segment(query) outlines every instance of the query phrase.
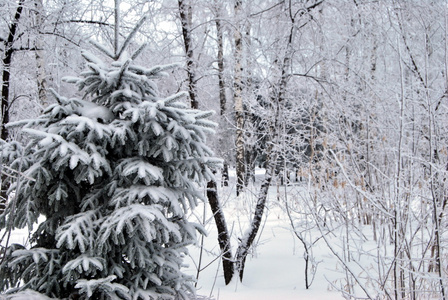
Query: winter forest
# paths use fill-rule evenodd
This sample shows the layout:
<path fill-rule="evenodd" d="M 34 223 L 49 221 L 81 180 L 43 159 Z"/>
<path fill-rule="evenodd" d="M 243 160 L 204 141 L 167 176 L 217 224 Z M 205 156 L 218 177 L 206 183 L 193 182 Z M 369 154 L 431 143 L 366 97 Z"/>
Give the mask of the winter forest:
<path fill-rule="evenodd" d="M 205 299 L 209 300 L 300 299 L 448 299 L 448 5 L 447 1 L 363 0 L 156 0 L 0 0 L 1 102 L 0 179 L 0 299 Z"/>

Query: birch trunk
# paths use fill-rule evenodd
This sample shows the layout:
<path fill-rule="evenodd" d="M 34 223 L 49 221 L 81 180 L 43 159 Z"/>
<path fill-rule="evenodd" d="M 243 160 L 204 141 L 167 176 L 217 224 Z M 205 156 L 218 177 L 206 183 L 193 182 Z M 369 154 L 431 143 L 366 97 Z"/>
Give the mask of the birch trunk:
<path fill-rule="evenodd" d="M 237 26 L 234 32 L 235 54 L 234 81 L 234 104 L 236 124 L 236 175 L 237 179 L 236 188 L 236 193 L 238 197 L 244 188 L 245 178 L 245 168 L 244 133 L 243 129 L 244 125 L 243 91 L 243 83 L 242 79 L 243 73 L 242 56 L 243 52 L 242 35 L 240 26 Z M 242 6 L 242 0 L 236 0 L 235 5 L 235 16 L 239 17 Z"/>
<path fill-rule="evenodd" d="M 184 42 L 184 46 L 186 58 L 186 68 L 188 79 L 188 90 L 191 104 L 191 108 L 198 109 L 198 103 L 196 90 L 195 67 L 193 54 L 192 39 L 191 33 L 192 15 L 192 10 L 191 6 L 188 2 L 188 0 L 178 0 L 179 12 L 182 28 L 182 34 Z"/>
<path fill-rule="evenodd" d="M 36 37 L 35 48 L 36 48 L 35 53 L 36 62 L 37 70 L 37 78 L 38 96 L 39 102 L 44 108 L 48 106 L 47 90 L 47 86 L 45 64 L 45 55 L 43 39 L 40 34 L 43 24 L 42 16 L 44 15 L 44 9 L 42 0 L 35 0 L 35 19 L 37 31 Z"/>
<path fill-rule="evenodd" d="M 221 14 L 219 5 L 220 5 L 218 1 L 215 1 L 217 8 L 215 23 L 217 31 L 217 42 L 218 50 L 217 54 L 218 66 L 218 81 L 219 89 L 220 109 L 220 113 L 221 119 L 226 113 L 226 103 L 227 105 L 225 89 L 224 72 L 224 50 L 223 27 L 221 21 Z M 222 186 L 228 186 L 229 177 L 228 168 L 228 164 L 225 160 L 222 173 Z"/>

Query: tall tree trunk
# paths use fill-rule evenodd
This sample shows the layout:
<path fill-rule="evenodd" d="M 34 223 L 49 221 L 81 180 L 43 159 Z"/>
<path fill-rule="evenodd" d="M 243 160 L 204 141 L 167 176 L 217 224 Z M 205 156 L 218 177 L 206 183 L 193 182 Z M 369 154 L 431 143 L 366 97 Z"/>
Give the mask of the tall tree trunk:
<path fill-rule="evenodd" d="M 230 240 L 230 236 L 223 211 L 218 198 L 216 181 L 213 180 L 208 182 L 207 187 L 207 196 L 214 218 L 218 233 L 218 242 L 221 250 L 222 256 L 222 260 L 224 277 L 226 285 L 229 284 L 233 276 L 234 270 L 234 263 L 232 257 L 231 245 Z"/>
<path fill-rule="evenodd" d="M 264 180 L 261 186 L 253 218 L 249 228 L 241 239 L 236 252 L 235 259 L 235 270 L 238 274 L 241 282 L 243 279 L 244 271 L 246 259 L 250 248 L 251 247 L 260 227 L 266 204 L 268 192 L 272 179 L 275 170 L 275 166 L 277 159 L 277 154 L 273 150 L 273 143 L 268 143 L 268 149 L 267 168 Z"/>
<path fill-rule="evenodd" d="M 223 116 L 226 112 L 226 96 L 225 92 L 224 69 L 224 46 L 223 27 L 221 21 L 221 13 L 219 8 L 217 8 L 218 12 L 217 11 L 216 16 L 215 23 L 217 31 L 217 49 L 218 77 L 219 90 L 220 108 L 220 115 Z M 216 5 L 220 5 L 217 2 Z"/>
<path fill-rule="evenodd" d="M 235 54 L 234 79 L 234 104 L 236 124 L 236 175 L 237 179 L 236 186 L 236 194 L 239 195 L 244 187 L 245 179 L 245 168 L 244 133 L 243 128 L 244 124 L 243 91 L 243 79 L 242 81 L 243 71 L 242 58 L 243 52 L 242 35 L 240 26 L 236 26 L 234 32 Z M 239 18 L 242 5 L 242 0 L 236 0 L 235 4 L 234 13 L 237 18 Z"/>
<path fill-rule="evenodd" d="M 244 138 L 245 142 L 244 146 L 245 166 L 244 184 L 246 188 L 250 181 L 255 182 L 255 161 L 257 152 L 256 151 L 257 141 L 256 141 L 258 137 L 256 131 L 257 131 L 254 125 L 253 114 L 249 108 L 245 113 L 244 132 Z M 253 69 L 253 60 L 250 54 L 252 48 L 251 31 L 251 27 L 250 22 L 246 22 L 248 23 L 244 26 L 245 36 L 245 42 L 246 54 L 244 55 L 245 59 L 244 89 L 250 93 L 254 93 L 253 75 L 251 70 Z M 249 103 L 246 107 L 250 107 Z"/>
<path fill-rule="evenodd" d="M 207 184 L 207 197 L 215 222 L 218 233 L 218 241 L 221 251 L 223 268 L 225 283 L 229 284 L 233 275 L 233 257 L 231 249 L 230 236 L 223 211 L 219 199 L 217 189 L 217 184 L 215 180 L 210 180 Z M 197 93 L 194 73 L 193 53 L 193 49 L 191 33 L 191 19 L 192 17 L 191 6 L 185 2 L 189 0 L 179 0 L 178 2 L 184 40 L 185 51 L 186 51 L 188 82 L 191 108 L 198 109 Z M 220 93 L 221 115 L 225 114 L 225 95 L 223 75 L 224 66 L 223 61 L 222 29 L 221 31 L 221 40 L 218 44 L 218 55 L 219 75 L 218 73 Z M 221 28 L 220 24 L 216 27 Z"/>
<path fill-rule="evenodd" d="M 196 87 L 195 72 L 195 67 L 193 54 L 192 39 L 191 33 L 192 15 L 192 10 L 191 6 L 188 2 L 188 0 L 178 0 L 179 14 L 182 26 L 182 34 L 183 38 L 186 57 L 186 67 L 188 79 L 188 89 L 192 108 L 198 109 L 198 104 Z"/>
<path fill-rule="evenodd" d="M 19 0 L 15 15 L 12 22 L 11 26 L 9 28 L 8 38 L 7 39 L 4 46 L 3 68 L 2 79 L 2 88 L 1 92 L 2 100 L 1 106 L 2 112 L 2 124 L 1 139 L 6 140 L 10 137 L 7 129 L 5 125 L 9 122 L 9 108 L 10 74 L 10 70 L 11 66 L 12 58 L 14 51 L 13 45 L 15 41 L 17 28 L 20 20 L 23 8 L 24 0 Z"/>
<path fill-rule="evenodd" d="M 9 139 L 9 133 L 6 125 L 9 121 L 9 115 L 10 103 L 9 99 L 10 85 L 10 71 L 14 50 L 13 46 L 16 36 L 17 29 L 21 16 L 23 8 L 24 0 L 19 0 L 18 4 L 12 23 L 9 28 L 9 31 L 7 39 L 4 44 L 3 70 L 2 74 L 1 103 L 1 139 L 5 141 Z M 4 174 L 1 174 L 1 178 L 0 205 L 0 215 L 6 207 L 7 197 L 7 192 L 8 186 L 5 182 L 6 178 Z"/>
<path fill-rule="evenodd" d="M 37 29 L 36 39 L 35 46 L 35 54 L 37 70 L 37 77 L 38 97 L 40 103 L 44 108 L 48 106 L 47 89 L 46 73 L 45 66 L 45 55 L 43 39 L 40 33 L 42 30 L 43 25 L 43 21 L 44 9 L 42 0 L 35 0 L 35 25 Z"/>
<path fill-rule="evenodd" d="M 220 5 L 219 1 L 215 0 L 216 10 L 217 8 L 215 23 L 217 31 L 217 41 L 218 51 L 217 55 L 218 65 L 218 82 L 219 88 L 220 110 L 220 115 L 222 119 L 226 112 L 226 103 L 227 105 L 225 89 L 224 72 L 224 50 L 223 27 L 221 21 L 221 12 Z M 229 177 L 228 168 L 228 164 L 225 160 L 222 173 L 222 182 L 223 186 L 228 186 Z"/>

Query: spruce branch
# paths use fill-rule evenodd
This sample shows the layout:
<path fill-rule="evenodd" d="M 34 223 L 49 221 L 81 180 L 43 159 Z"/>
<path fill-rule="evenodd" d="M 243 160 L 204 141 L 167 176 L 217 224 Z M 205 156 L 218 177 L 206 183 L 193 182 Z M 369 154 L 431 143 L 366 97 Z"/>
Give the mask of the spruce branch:
<path fill-rule="evenodd" d="M 49 90 L 52 95 L 53 95 L 56 100 L 60 105 L 64 105 L 68 104 L 68 99 L 65 97 L 61 96 L 52 88 L 49 89 Z"/>
<path fill-rule="evenodd" d="M 115 59 L 118 60 L 121 56 L 125 50 L 128 46 L 130 42 L 143 24 L 146 21 L 147 17 L 148 16 L 143 16 L 145 17 L 142 17 L 132 31 L 128 36 L 125 41 L 121 47 L 120 51 L 115 55 Z"/>
<path fill-rule="evenodd" d="M 120 69 L 117 82 L 116 81 L 117 86 L 119 85 L 122 79 L 125 72 L 128 68 L 128 67 L 132 60 L 130 59 L 129 59 L 125 61 L 122 65 Z"/>
<path fill-rule="evenodd" d="M 134 53 L 131 57 L 132 60 L 135 60 L 141 53 L 146 47 L 148 44 L 149 43 L 145 43 L 141 45 L 138 50 L 134 52 Z"/>
<path fill-rule="evenodd" d="M 115 55 L 108 49 L 102 45 L 93 40 L 88 41 L 96 48 L 103 53 L 109 57 L 113 59 L 115 59 Z"/>

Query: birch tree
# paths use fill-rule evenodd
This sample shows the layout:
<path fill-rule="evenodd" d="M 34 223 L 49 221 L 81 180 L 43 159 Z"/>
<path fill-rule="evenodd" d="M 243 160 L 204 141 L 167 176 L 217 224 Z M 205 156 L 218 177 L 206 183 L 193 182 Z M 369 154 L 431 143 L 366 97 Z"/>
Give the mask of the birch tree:
<path fill-rule="evenodd" d="M 237 176 L 236 191 L 237 197 L 241 192 L 244 187 L 246 170 L 244 144 L 244 118 L 243 95 L 243 44 L 242 33 L 243 29 L 242 24 L 242 7 L 243 3 L 242 0 L 235 0 L 234 9 L 234 14 L 236 18 L 236 27 L 234 30 L 234 55 L 235 59 L 234 66 L 234 81 L 233 85 L 234 93 L 233 97 L 234 99 L 234 106 L 236 125 L 236 134 L 235 138 L 236 154 L 236 172 Z"/>
<path fill-rule="evenodd" d="M 45 14 L 43 2 L 42 0 L 35 0 L 35 7 L 34 11 L 35 15 L 35 26 L 37 30 L 35 37 L 36 38 L 35 49 L 35 56 L 37 68 L 36 72 L 37 82 L 38 96 L 40 104 L 44 107 L 48 106 L 47 91 L 48 87 L 47 80 L 46 63 L 44 46 L 43 39 L 43 35 L 40 33 L 44 31 L 43 30 L 44 20 Z"/>

